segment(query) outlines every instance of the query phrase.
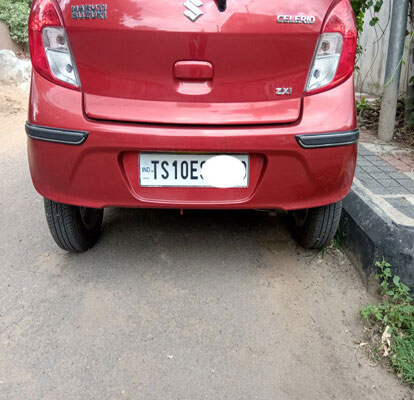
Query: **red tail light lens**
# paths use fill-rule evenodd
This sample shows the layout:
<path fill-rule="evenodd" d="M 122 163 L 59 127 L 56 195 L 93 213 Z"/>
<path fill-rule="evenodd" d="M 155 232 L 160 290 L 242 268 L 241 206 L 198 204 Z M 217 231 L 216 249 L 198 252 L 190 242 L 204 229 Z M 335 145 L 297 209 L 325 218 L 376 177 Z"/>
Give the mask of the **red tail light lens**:
<path fill-rule="evenodd" d="M 338 0 L 330 12 L 326 20 L 319 40 L 314 58 L 309 74 L 306 89 L 307 94 L 313 94 L 328 90 L 342 83 L 352 75 L 354 70 L 357 44 L 357 30 L 354 15 L 349 0 Z"/>
<path fill-rule="evenodd" d="M 79 90 L 80 85 L 76 67 L 70 48 L 67 36 L 62 24 L 57 8 L 53 0 L 34 0 L 29 20 L 29 37 L 31 58 L 34 69 L 45 78 L 58 84 L 70 88 Z"/>

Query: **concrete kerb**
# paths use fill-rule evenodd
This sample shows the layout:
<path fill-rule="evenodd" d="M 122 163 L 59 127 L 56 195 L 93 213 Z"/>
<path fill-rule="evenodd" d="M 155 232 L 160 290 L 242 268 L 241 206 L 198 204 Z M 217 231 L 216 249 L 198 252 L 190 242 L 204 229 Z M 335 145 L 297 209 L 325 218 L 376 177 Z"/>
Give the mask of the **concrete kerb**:
<path fill-rule="evenodd" d="M 412 214 L 414 210 L 414 190 L 410 184 L 414 182 L 409 176 L 397 171 L 364 147 L 360 145 L 358 164 L 358 169 L 354 183 L 350 193 L 343 201 L 344 207 L 342 216 L 341 227 L 346 235 L 344 247 L 347 254 L 357 267 L 365 283 L 368 284 L 376 271 L 375 263 L 385 258 L 392 266 L 393 273 L 399 276 L 403 282 L 414 289 L 414 218 Z M 379 171 L 373 171 L 373 164 Z M 404 186 L 399 183 L 403 182 Z"/>

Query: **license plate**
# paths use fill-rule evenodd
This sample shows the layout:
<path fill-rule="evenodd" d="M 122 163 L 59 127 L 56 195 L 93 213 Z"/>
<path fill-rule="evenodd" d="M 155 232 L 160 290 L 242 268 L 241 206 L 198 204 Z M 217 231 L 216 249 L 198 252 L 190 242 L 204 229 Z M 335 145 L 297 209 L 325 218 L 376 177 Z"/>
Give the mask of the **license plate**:
<path fill-rule="evenodd" d="M 202 168 L 205 162 L 218 154 L 186 154 L 164 153 L 139 153 L 139 172 L 140 186 L 145 187 L 212 187 L 205 182 L 202 175 Z M 248 187 L 249 167 L 249 155 L 237 155 L 229 154 L 242 162 L 246 169 L 246 174 L 240 185 L 234 186 L 239 188 Z"/>

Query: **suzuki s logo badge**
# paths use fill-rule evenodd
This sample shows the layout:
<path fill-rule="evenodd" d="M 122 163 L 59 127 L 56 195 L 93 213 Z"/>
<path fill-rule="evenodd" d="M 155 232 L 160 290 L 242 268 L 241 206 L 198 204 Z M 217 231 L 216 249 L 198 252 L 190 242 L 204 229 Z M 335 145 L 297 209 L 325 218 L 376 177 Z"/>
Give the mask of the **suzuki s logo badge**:
<path fill-rule="evenodd" d="M 204 14 L 199 8 L 199 7 L 203 6 L 203 4 L 201 0 L 187 0 L 184 4 L 184 5 L 187 9 L 184 13 L 185 16 L 193 22 L 194 22 L 200 17 Z"/>
<path fill-rule="evenodd" d="M 277 18 L 277 23 L 290 24 L 314 24 L 316 20 L 317 19 L 313 16 L 287 15 L 278 15 Z"/>

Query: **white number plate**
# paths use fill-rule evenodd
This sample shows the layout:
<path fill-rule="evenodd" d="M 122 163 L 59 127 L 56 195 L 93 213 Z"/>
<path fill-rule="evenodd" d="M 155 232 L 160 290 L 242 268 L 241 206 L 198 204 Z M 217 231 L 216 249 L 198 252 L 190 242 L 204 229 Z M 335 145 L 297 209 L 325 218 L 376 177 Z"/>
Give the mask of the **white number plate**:
<path fill-rule="evenodd" d="M 210 187 L 203 178 L 201 170 L 205 162 L 218 154 L 186 154 L 164 153 L 139 153 L 139 170 L 140 186 L 145 187 Z M 242 162 L 246 169 L 246 174 L 241 184 L 234 187 L 248 187 L 249 167 L 249 155 L 235 155 L 231 154 L 231 156 L 236 158 Z"/>

